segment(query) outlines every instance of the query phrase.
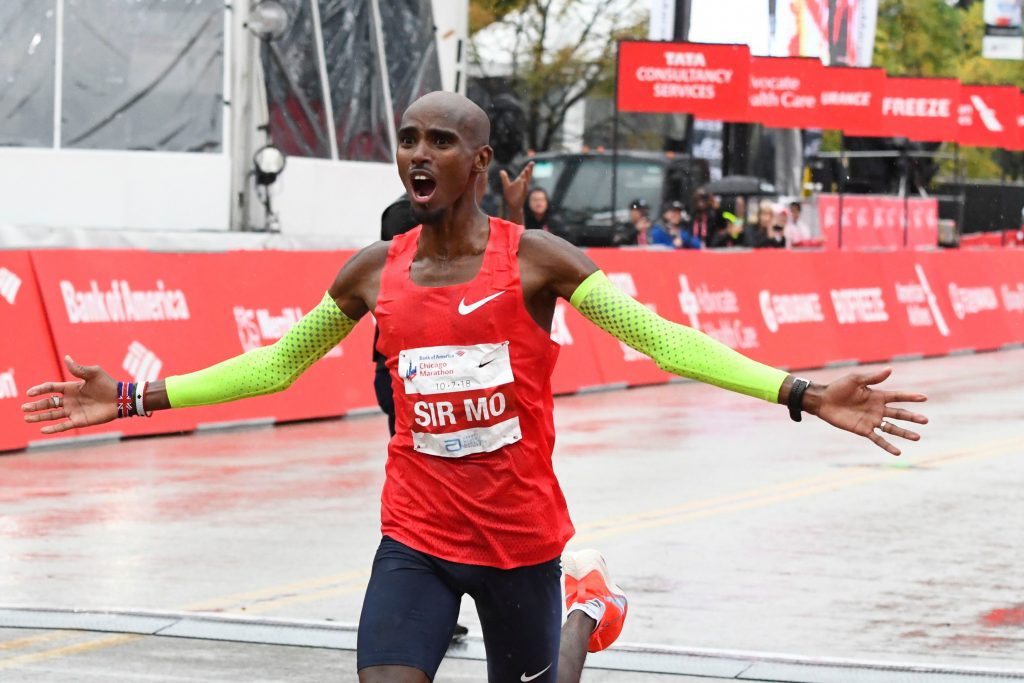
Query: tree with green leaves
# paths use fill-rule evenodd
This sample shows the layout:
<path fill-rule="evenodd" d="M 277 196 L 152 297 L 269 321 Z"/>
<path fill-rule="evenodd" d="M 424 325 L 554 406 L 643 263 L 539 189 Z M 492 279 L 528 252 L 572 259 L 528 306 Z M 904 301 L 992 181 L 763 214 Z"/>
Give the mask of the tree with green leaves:
<path fill-rule="evenodd" d="M 572 107 L 587 97 L 596 94 L 610 95 L 615 79 L 616 40 L 641 37 L 646 33 L 647 12 L 628 0 L 472 0 L 470 8 L 470 58 L 483 76 L 498 75 L 508 77 L 525 109 L 527 145 L 535 151 L 549 150 L 556 140 Z"/>
<path fill-rule="evenodd" d="M 983 3 L 964 0 L 951 4 L 943 0 L 880 0 L 873 65 L 882 67 L 891 76 L 938 76 L 958 78 L 965 83 L 1024 87 L 1024 60 L 993 60 L 982 57 L 981 46 L 984 30 Z M 1022 173 L 1021 154 L 985 148 L 963 148 L 964 171 L 968 177 L 989 178 L 1005 175 L 1016 178 Z M 952 173 L 952 161 L 944 164 L 944 172 Z"/>

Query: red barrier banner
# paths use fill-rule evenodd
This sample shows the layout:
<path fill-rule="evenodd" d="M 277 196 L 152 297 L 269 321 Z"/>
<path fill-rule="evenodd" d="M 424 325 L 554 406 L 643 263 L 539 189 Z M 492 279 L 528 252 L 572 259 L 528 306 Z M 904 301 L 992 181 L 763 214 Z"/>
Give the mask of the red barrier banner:
<path fill-rule="evenodd" d="M 951 251 L 912 255 L 890 261 L 888 271 L 898 297 L 907 308 L 906 331 L 910 341 L 908 347 L 912 353 L 937 354 L 965 349 L 978 350 L 995 349 L 1014 340 L 1007 318 L 1010 312 L 1001 300 L 1000 291 L 1009 285 L 1004 252 Z"/>
<path fill-rule="evenodd" d="M 746 121 L 746 105 L 749 82 L 750 52 L 747 45 L 720 45 L 693 43 L 622 41 L 619 45 L 617 80 L 617 105 L 619 110 L 632 112 L 689 113 L 705 118 L 732 121 Z"/>
<path fill-rule="evenodd" d="M 825 71 L 819 59 L 795 57 L 787 58 L 755 57 L 751 59 L 747 120 L 760 123 L 768 127 L 785 128 L 819 128 L 828 126 L 819 107 Z"/>
<path fill-rule="evenodd" d="M 816 367 L 833 360 L 835 333 L 821 291 L 815 264 L 820 262 L 822 254 L 764 250 L 737 254 L 717 252 L 677 254 L 657 269 L 669 277 L 663 304 L 658 307 L 667 317 L 700 330 L 743 354 L 772 365 L 786 367 Z M 773 277 L 769 274 L 785 272 L 785 277 Z"/>
<path fill-rule="evenodd" d="M 1021 97 L 1020 92 L 1016 87 L 998 86 L 971 86 L 963 85 L 961 89 L 961 101 L 958 111 L 958 142 L 965 145 L 1015 149 L 1019 148 L 1018 116 Z"/>
<path fill-rule="evenodd" d="M 889 77 L 886 81 L 885 95 L 882 102 L 883 136 L 906 137 L 914 140 L 939 142 L 955 140 L 958 128 L 957 117 L 960 98 L 960 84 L 958 80 L 947 78 L 896 78 Z"/>
<path fill-rule="evenodd" d="M 640 298 L 665 317 L 700 330 L 740 352 L 767 364 L 793 369 L 812 368 L 834 363 L 884 361 L 903 355 L 939 355 L 960 349 L 991 350 L 1006 344 L 1024 342 L 1024 254 L 1013 250 L 967 253 L 955 250 L 940 252 L 792 252 L 773 250 L 741 253 L 691 252 L 652 254 L 591 250 L 590 255 L 609 272 L 615 272 L 620 282 L 628 276 L 643 283 Z M 598 344 L 601 366 L 620 362 L 612 345 Z M 638 383 L 629 367 L 625 380 L 614 366 L 607 381 Z M 661 278 L 661 289 L 652 289 Z M 657 381 L 654 372 L 646 380 Z"/>
<path fill-rule="evenodd" d="M 692 327 L 757 360 L 793 370 L 849 361 L 884 361 L 902 355 L 939 355 L 962 349 L 984 350 L 1024 342 L 1024 249 L 793 252 L 782 250 L 720 252 L 595 249 L 588 252 L 613 282 L 664 317 Z M 27 386 L 60 376 L 56 358 L 70 352 L 81 363 L 101 365 L 116 378 L 149 379 L 196 369 L 276 341 L 320 299 L 349 253 L 264 252 L 189 254 L 75 250 L 0 254 L 0 322 L 19 333 L 5 337 L 0 372 L 0 450 L 19 448 L 38 437 L 37 425 L 24 426 L 18 407 Z M 283 393 L 221 405 L 162 413 L 152 419 L 121 420 L 86 433 L 154 434 L 192 429 L 199 424 L 263 418 L 286 420 L 336 415 L 373 404 L 370 319 Z M 552 382 L 555 392 L 566 393 L 597 385 L 661 383 L 671 378 L 651 361 L 588 322 L 564 302 L 557 303 L 551 337 L 563 347 Z"/>
<path fill-rule="evenodd" d="M 60 373 L 30 257 L 27 252 L 13 251 L 0 251 L 0 330 L 4 331 L 0 357 L 0 450 L 23 448 L 30 442 L 47 438 L 39 432 L 39 424 L 25 424 L 20 406 L 28 399 L 25 393 L 29 387 L 49 379 L 59 379 Z M 61 437 L 75 436 L 76 430 L 57 435 Z"/>
<path fill-rule="evenodd" d="M 551 327 L 551 339 L 561 346 L 558 359 L 552 377 L 552 389 L 555 394 L 572 394 L 584 388 L 598 386 L 605 382 L 596 359 L 595 339 L 603 333 L 564 300 L 559 300 L 556 304 Z"/>
<path fill-rule="evenodd" d="M 830 249 L 859 249 L 937 247 L 938 233 L 938 200 L 920 198 L 906 199 L 895 197 L 864 195 L 844 195 L 842 199 L 842 223 L 840 232 L 840 203 L 838 195 L 822 194 L 818 196 L 819 225 L 826 247 Z"/>
<path fill-rule="evenodd" d="M 873 137 L 884 135 L 882 128 L 882 101 L 885 94 L 886 73 L 881 68 L 828 67 L 824 69 L 824 83 L 820 98 L 820 107 L 825 128 L 840 128 L 847 136 L 858 136 Z"/>
<path fill-rule="evenodd" d="M 70 353 L 78 362 L 100 365 L 117 379 L 149 380 L 202 368 L 279 339 L 300 317 L 318 303 L 348 254 L 321 252 L 240 252 L 221 254 L 163 254 L 133 251 L 75 251 L 33 252 L 33 258 L 58 354 Z M 98 429 L 131 435 L 193 429 L 199 423 L 256 419 L 286 420 L 343 414 L 352 408 L 373 405 L 371 356 L 372 320 L 358 326 L 348 340 L 302 376 L 290 392 L 217 406 L 173 411 L 156 419 L 120 420 Z"/>

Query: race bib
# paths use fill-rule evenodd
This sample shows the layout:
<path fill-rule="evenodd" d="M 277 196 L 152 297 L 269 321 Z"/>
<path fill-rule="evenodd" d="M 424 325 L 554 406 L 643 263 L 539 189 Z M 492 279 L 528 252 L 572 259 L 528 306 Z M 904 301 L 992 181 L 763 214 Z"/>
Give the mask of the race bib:
<path fill-rule="evenodd" d="M 443 457 L 460 457 L 476 453 L 489 452 L 522 439 L 513 385 L 514 380 L 509 353 L 509 342 L 463 346 L 440 346 L 411 349 L 399 352 L 398 373 L 403 382 L 405 407 L 411 419 L 411 432 L 414 448 L 418 452 Z"/>

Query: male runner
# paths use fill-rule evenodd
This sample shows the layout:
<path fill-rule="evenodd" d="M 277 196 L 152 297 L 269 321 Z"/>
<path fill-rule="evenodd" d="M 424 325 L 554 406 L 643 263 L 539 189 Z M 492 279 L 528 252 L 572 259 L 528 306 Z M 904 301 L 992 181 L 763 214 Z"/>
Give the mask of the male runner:
<path fill-rule="evenodd" d="M 475 183 L 491 162 L 487 115 L 466 98 L 438 91 L 413 102 L 402 117 L 396 161 L 421 227 L 386 243 L 377 243 L 358 252 L 342 268 L 321 303 L 276 343 L 193 373 L 150 383 L 135 403 L 138 411 L 210 404 L 281 390 L 349 333 L 359 319 L 372 310 L 381 329 L 379 348 L 387 357 L 398 410 L 395 436 L 390 442 L 382 500 L 382 541 L 374 561 L 359 626 L 358 665 L 361 682 L 431 680 L 447 648 L 462 593 L 473 596 L 481 619 L 491 681 L 556 681 L 577 673 L 567 666 L 586 635 L 592 650 L 606 644 L 622 625 L 618 596 L 588 581 L 602 572 L 589 572 L 572 589 L 571 600 L 596 596 L 592 614 L 573 609 L 562 633 L 564 658 L 559 661 L 560 592 L 558 559 L 573 530 L 551 463 L 554 436 L 550 377 L 558 350 L 548 334 L 557 297 L 566 299 L 592 322 L 656 360 L 665 370 L 787 406 L 795 420 L 804 410 L 837 427 L 865 437 L 895 456 L 901 452 L 882 435 L 918 440 L 919 436 L 885 418 L 925 424 L 927 418 L 889 403 L 927 400 L 923 394 L 871 390 L 892 372 L 853 373 L 821 386 L 752 361 L 693 329 L 667 321 L 614 287 L 583 252 L 545 231 L 531 231 L 483 214 L 476 204 Z M 117 383 L 99 367 L 83 367 L 66 358 L 69 371 L 81 381 L 45 383 L 31 388 L 28 395 L 58 394 L 23 405 L 29 422 L 52 422 L 42 430 L 51 433 L 111 421 L 132 402 L 117 398 Z"/>
<path fill-rule="evenodd" d="M 380 330 L 375 328 L 372 349 L 372 356 L 375 371 L 373 385 L 377 403 L 386 416 L 390 436 L 395 436 L 396 412 L 390 372 L 386 363 L 387 359 L 377 348 Z M 534 163 L 530 161 L 515 179 L 511 180 L 505 170 L 500 170 L 500 175 L 508 220 L 519 225 L 523 224 L 524 205 L 532 174 Z M 386 208 L 382 214 L 380 240 L 389 241 L 398 235 L 406 233 L 419 225 L 419 221 L 413 214 L 409 197 L 405 194 Z M 477 177 L 476 188 L 478 206 L 482 202 L 487 190 L 487 176 L 483 173 Z M 468 628 L 457 622 L 453 629 L 452 643 L 461 642 L 468 634 Z"/>

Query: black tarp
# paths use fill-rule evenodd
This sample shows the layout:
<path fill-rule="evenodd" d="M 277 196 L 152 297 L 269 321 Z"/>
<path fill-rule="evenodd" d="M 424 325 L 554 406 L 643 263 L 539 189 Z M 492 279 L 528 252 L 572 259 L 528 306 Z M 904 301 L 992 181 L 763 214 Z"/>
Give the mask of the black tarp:
<path fill-rule="evenodd" d="M 388 59 L 388 74 L 396 125 L 405 109 L 420 96 L 442 88 L 433 20 L 432 3 L 428 0 L 389 0 L 380 3 L 381 22 L 385 48 Z"/>
<path fill-rule="evenodd" d="M 391 161 L 392 155 L 387 125 L 383 86 L 380 75 L 380 61 L 375 45 L 373 20 L 371 3 L 366 0 L 319 0 L 325 55 L 340 158 L 367 161 Z"/>
<path fill-rule="evenodd" d="M 263 44 L 260 50 L 269 110 L 269 131 L 273 143 L 288 155 L 308 157 L 330 158 L 330 149 L 314 31 L 313 17 L 308 0 L 279 0 L 289 16 L 287 29 L 281 36 Z"/>
<path fill-rule="evenodd" d="M 212 0 L 65 0 L 62 123 L 62 146 L 76 148 L 216 152 L 222 148 L 224 2 Z"/>
<path fill-rule="evenodd" d="M 55 28 L 55 0 L 3 0 L 0 4 L 0 146 L 52 146 L 54 130 Z"/>

